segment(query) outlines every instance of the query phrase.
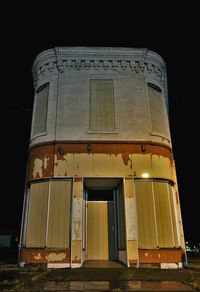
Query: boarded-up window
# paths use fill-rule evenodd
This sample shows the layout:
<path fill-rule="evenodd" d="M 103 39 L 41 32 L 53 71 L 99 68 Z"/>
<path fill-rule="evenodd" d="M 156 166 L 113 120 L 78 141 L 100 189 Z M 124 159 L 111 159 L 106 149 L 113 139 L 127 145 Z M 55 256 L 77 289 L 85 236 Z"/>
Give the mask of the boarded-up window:
<path fill-rule="evenodd" d="M 35 98 L 35 103 L 33 121 L 32 136 L 34 136 L 38 134 L 43 133 L 46 131 L 47 112 L 48 97 L 49 91 L 49 84 L 46 84 L 42 86 L 37 90 Z"/>
<path fill-rule="evenodd" d="M 115 130 L 115 117 L 114 104 L 113 81 L 111 80 L 90 80 L 90 86 L 89 90 L 90 100 L 90 114 L 89 121 L 90 125 L 89 126 L 91 131 L 111 131 Z"/>
<path fill-rule="evenodd" d="M 173 247 L 174 245 L 174 237 L 173 230 L 171 213 L 172 211 L 170 207 L 170 200 L 169 196 L 168 185 L 167 183 L 159 182 L 153 182 L 154 191 L 155 197 L 155 204 L 157 223 L 158 238 L 159 246 L 162 247 Z"/>
<path fill-rule="evenodd" d="M 139 248 L 156 248 L 157 246 L 156 225 L 156 221 L 154 209 L 154 201 L 152 189 L 152 182 L 138 182 L 136 181 L 135 185 L 136 191 L 137 205 L 138 227 L 138 236 Z"/>
<path fill-rule="evenodd" d="M 135 182 L 137 205 L 138 227 L 138 234 L 139 248 L 155 248 L 156 246 L 162 248 L 179 247 L 178 238 L 178 231 L 176 219 L 175 208 L 173 197 L 173 193 L 172 186 L 168 182 L 162 181 L 149 181 L 137 180 Z"/>
<path fill-rule="evenodd" d="M 71 180 L 52 180 L 50 181 L 32 183 L 30 189 L 30 197 L 27 224 L 26 243 L 25 241 L 26 247 L 38 247 L 61 248 L 69 248 L 70 228 L 70 213 L 71 191 Z"/>
<path fill-rule="evenodd" d="M 45 182 L 35 183 L 31 184 L 30 191 L 29 211 L 28 212 L 27 230 L 26 243 L 26 247 L 45 247 L 46 243 L 46 236 L 47 214 L 48 199 L 49 187 L 49 182 Z"/>
<path fill-rule="evenodd" d="M 163 95 L 161 90 L 156 86 L 152 84 L 148 84 L 148 90 L 149 100 L 150 110 L 151 120 L 152 132 L 158 134 L 166 136 L 168 136 L 166 121 L 166 112 L 164 108 Z"/>
<path fill-rule="evenodd" d="M 69 248 L 69 241 L 70 219 L 70 210 L 71 188 L 71 181 L 61 181 L 51 181 L 50 204 L 49 213 L 48 232 L 47 247 L 52 248 Z"/>

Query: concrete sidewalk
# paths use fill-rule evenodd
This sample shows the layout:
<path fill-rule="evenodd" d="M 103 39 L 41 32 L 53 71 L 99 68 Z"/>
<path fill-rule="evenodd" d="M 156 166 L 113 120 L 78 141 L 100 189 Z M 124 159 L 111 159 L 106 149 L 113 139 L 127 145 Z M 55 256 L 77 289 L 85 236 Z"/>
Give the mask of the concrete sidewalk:
<path fill-rule="evenodd" d="M 34 287 L 39 291 L 116 291 L 114 292 L 121 291 L 177 291 L 192 291 L 192 288 L 182 283 L 174 281 L 123 281 L 119 282 L 115 281 L 112 282 L 108 281 L 72 281 L 59 283 L 51 281 L 42 286 Z"/>
<path fill-rule="evenodd" d="M 94 268 L 62 269 L 49 269 L 34 267 L 35 266 L 20 268 L 16 265 L 0 265 L 0 292 L 8 292 L 16 291 L 20 292 L 57 291 L 107 291 L 119 292 L 124 291 L 189 291 L 196 290 L 200 291 L 200 260 L 190 262 L 188 268 L 171 270 L 163 270 L 155 268 L 128 268 L 124 267 L 112 268 Z"/>

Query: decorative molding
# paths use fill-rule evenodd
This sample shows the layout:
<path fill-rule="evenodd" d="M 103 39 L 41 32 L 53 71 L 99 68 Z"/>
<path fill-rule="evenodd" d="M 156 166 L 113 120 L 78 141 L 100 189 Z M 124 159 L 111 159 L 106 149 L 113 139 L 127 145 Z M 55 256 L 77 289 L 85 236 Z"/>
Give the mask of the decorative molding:
<path fill-rule="evenodd" d="M 61 73 L 65 72 L 65 70 L 115 70 L 129 71 L 134 73 L 147 75 L 151 74 L 161 83 L 165 90 L 166 95 L 167 94 L 166 73 L 166 66 L 164 61 L 158 53 L 145 49 L 129 48 L 93 47 L 56 47 L 53 49 L 47 50 L 39 54 L 35 59 L 33 66 L 33 77 L 35 82 L 46 74 L 46 75 L 50 74 L 55 70 Z"/>

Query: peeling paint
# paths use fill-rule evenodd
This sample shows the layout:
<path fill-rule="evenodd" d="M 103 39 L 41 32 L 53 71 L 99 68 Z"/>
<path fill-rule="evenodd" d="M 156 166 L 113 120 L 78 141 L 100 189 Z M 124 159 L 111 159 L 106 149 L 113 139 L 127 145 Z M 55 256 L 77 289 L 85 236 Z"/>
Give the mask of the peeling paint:
<path fill-rule="evenodd" d="M 43 160 L 41 159 L 36 158 L 34 161 L 33 177 L 35 178 L 39 176 L 40 179 L 42 176 L 42 172 Z"/>
<path fill-rule="evenodd" d="M 129 153 L 122 153 L 121 156 L 122 154 L 122 158 L 125 165 L 128 166 L 129 160 L 130 162 L 130 168 L 132 168 L 132 161 L 129 156 Z"/>
<path fill-rule="evenodd" d="M 36 254 L 38 255 L 34 255 L 34 259 L 39 260 L 43 259 L 42 258 L 41 253 Z"/>
<path fill-rule="evenodd" d="M 48 262 L 57 261 L 61 261 L 65 259 L 66 258 L 66 254 L 64 253 L 49 253 L 46 257 Z"/>
<path fill-rule="evenodd" d="M 75 240 L 78 240 L 80 237 L 80 232 L 81 222 L 79 218 L 75 218 L 73 223 L 73 227 L 74 235 Z"/>
<path fill-rule="evenodd" d="M 49 160 L 49 158 L 45 157 L 44 160 L 44 169 L 47 169 L 47 164 Z"/>

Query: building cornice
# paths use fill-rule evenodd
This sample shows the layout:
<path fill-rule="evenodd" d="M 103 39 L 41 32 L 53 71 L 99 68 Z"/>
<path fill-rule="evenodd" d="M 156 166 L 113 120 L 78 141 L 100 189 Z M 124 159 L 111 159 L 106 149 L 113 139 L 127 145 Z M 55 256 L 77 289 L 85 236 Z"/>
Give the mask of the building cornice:
<path fill-rule="evenodd" d="M 43 75 L 47 73 L 47 71 L 52 72 L 56 68 L 60 72 L 72 69 L 78 70 L 83 69 L 90 70 L 88 69 L 121 70 L 130 70 L 136 73 L 145 73 L 154 74 L 159 81 L 164 85 L 166 77 L 166 66 L 164 61 L 159 54 L 150 50 L 142 48 L 130 48 L 96 47 L 55 47 L 55 48 L 43 51 L 35 59 L 33 65 L 33 76 L 35 81 L 39 79 Z"/>

